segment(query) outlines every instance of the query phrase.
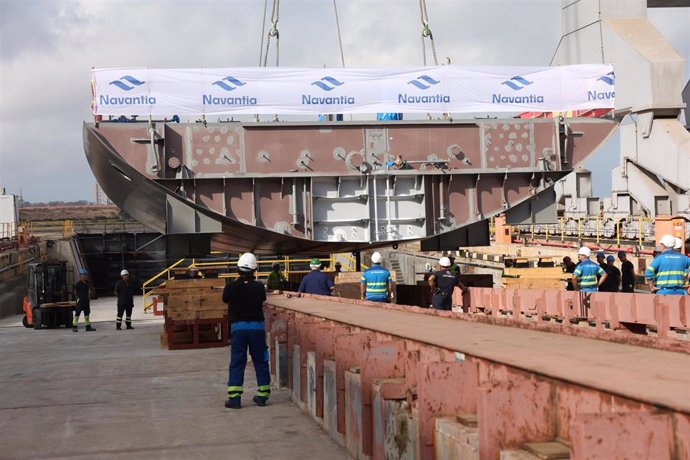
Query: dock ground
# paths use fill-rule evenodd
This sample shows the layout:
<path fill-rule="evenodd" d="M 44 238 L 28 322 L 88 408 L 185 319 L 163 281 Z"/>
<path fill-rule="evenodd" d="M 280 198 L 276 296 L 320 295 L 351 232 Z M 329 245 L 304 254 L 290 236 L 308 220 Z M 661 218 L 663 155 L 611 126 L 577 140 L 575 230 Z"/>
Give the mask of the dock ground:
<path fill-rule="evenodd" d="M 95 332 L 84 332 L 83 317 L 78 334 L 64 328 L 39 331 L 22 327 L 20 315 L 0 320 L 0 434 L 1 457 L 5 459 L 71 458 L 108 459 L 118 457 L 133 459 L 217 458 L 222 459 L 301 459 L 318 457 L 333 460 L 349 458 L 345 450 L 339 447 L 291 402 L 288 391 L 274 389 L 268 407 L 255 407 L 251 401 L 256 383 L 253 368 L 249 362 L 245 383 L 244 407 L 240 410 L 225 410 L 228 357 L 228 348 L 170 351 L 161 349 L 158 342 L 163 320 L 142 313 L 140 307 L 135 307 L 134 330 L 116 331 L 114 298 L 92 300 L 92 320 Z"/>

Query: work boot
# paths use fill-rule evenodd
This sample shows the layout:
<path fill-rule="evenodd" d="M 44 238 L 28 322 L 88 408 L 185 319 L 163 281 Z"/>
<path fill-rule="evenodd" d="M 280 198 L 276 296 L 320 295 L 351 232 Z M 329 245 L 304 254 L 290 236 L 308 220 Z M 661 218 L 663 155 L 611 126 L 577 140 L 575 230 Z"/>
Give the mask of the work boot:
<path fill-rule="evenodd" d="M 97 330 L 90 325 L 86 325 L 85 331 L 95 331 Z"/>
<path fill-rule="evenodd" d="M 225 401 L 225 407 L 231 409 L 241 409 L 241 398 L 237 397 L 235 398 L 230 398 Z"/>
<path fill-rule="evenodd" d="M 132 325 L 131 324 L 127 324 L 126 327 L 126 329 L 131 330 L 129 329 L 134 329 Z"/>
<path fill-rule="evenodd" d="M 122 330 L 122 328 L 121 324 L 116 324 L 116 330 Z"/>
<path fill-rule="evenodd" d="M 76 325 L 72 327 L 72 331 L 74 332 L 78 332 L 78 328 Z"/>
<path fill-rule="evenodd" d="M 265 406 L 268 399 L 267 397 L 258 396 L 258 395 L 253 397 L 253 401 L 257 406 L 261 406 L 261 407 Z"/>

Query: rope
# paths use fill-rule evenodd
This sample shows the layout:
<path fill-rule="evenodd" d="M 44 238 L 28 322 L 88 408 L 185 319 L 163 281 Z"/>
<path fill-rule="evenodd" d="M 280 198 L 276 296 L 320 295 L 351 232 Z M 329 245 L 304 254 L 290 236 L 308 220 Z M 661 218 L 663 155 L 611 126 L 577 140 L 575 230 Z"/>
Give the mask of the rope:
<path fill-rule="evenodd" d="M 279 19 L 279 4 L 280 0 L 273 0 L 272 16 L 271 21 L 271 28 L 268 33 L 266 45 L 266 51 L 264 57 L 263 66 L 266 67 L 267 65 L 268 55 L 270 48 L 271 38 L 275 38 L 276 46 L 276 67 L 280 66 L 279 65 L 279 32 L 277 26 Z"/>
<path fill-rule="evenodd" d="M 262 24 L 261 39 L 260 49 L 259 66 L 261 66 L 263 61 L 263 49 L 264 45 L 265 29 L 266 24 L 267 6 L 268 0 L 264 0 L 264 7 Z"/>
<path fill-rule="evenodd" d="M 338 41 L 340 52 L 341 61 L 342 67 L 345 67 L 345 63 L 343 47 L 342 43 L 341 32 L 338 13 L 336 0 L 333 0 L 333 6 L 335 14 L 336 24 L 337 27 Z"/>
<path fill-rule="evenodd" d="M 425 39 L 428 38 L 430 43 L 434 65 L 438 66 L 438 62 L 433 35 L 429 26 L 428 12 L 427 11 L 426 0 L 419 0 L 420 13 L 421 21 L 423 27 L 421 36 L 422 40 L 423 63 L 426 67 L 427 63 L 426 46 Z"/>

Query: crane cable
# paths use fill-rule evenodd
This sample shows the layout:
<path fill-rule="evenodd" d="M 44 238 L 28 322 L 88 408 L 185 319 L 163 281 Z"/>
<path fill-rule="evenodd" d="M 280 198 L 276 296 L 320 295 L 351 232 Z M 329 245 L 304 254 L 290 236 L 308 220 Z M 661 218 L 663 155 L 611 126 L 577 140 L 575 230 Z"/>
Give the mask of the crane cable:
<path fill-rule="evenodd" d="M 345 67 L 345 61 L 342 41 L 341 32 L 338 13 L 336 0 L 333 0 L 333 6 L 335 14 L 336 25 L 337 29 L 338 41 L 340 53 L 342 67 Z"/>
<path fill-rule="evenodd" d="M 261 38 L 260 51 L 259 62 L 259 66 L 262 66 L 263 60 L 263 56 L 264 42 L 266 22 L 267 8 L 268 0 L 264 0 L 264 6 L 262 23 Z"/>
<path fill-rule="evenodd" d="M 430 44 L 434 65 L 438 66 L 438 62 L 433 35 L 429 26 L 428 12 L 427 11 L 426 0 L 419 0 L 420 13 L 422 25 L 423 26 L 422 31 L 421 38 L 422 42 L 423 62 L 424 66 L 428 65 L 427 64 L 426 40 L 428 37 Z"/>
<path fill-rule="evenodd" d="M 270 48 L 271 38 L 275 38 L 276 56 L 276 67 L 280 66 L 279 65 L 279 60 L 280 56 L 279 51 L 279 32 L 277 26 L 279 19 L 279 6 L 280 0 L 273 0 L 272 14 L 271 21 L 271 27 L 268 33 L 266 45 L 266 51 L 263 57 L 263 66 L 267 67 L 268 55 Z M 262 39 L 263 41 L 263 34 Z"/>

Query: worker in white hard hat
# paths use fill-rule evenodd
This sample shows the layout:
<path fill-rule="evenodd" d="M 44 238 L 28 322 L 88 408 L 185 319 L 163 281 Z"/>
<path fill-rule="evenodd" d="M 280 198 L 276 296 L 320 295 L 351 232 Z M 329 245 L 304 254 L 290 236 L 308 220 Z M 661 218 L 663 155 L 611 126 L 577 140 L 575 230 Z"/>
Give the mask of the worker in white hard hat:
<path fill-rule="evenodd" d="M 573 272 L 572 283 L 574 290 L 584 292 L 596 292 L 601 285 L 606 281 L 608 275 L 602 267 L 590 260 L 591 250 L 587 247 L 583 246 L 578 251 L 578 255 L 579 263 Z"/>
<path fill-rule="evenodd" d="M 386 302 L 390 296 L 391 300 L 394 297 L 392 279 L 389 271 L 385 268 L 381 266 L 383 259 L 382 255 L 378 252 L 374 252 L 371 257 L 372 266 L 362 273 L 360 281 L 360 299 L 376 302 Z"/>
<path fill-rule="evenodd" d="M 677 252 L 683 252 L 683 245 L 684 247 L 683 241 L 681 238 L 677 237 L 675 237 L 674 242 L 674 247 L 673 249 Z"/>
<path fill-rule="evenodd" d="M 259 406 L 265 406 L 271 392 L 267 344 L 266 346 L 263 306 L 266 299 L 266 292 L 262 283 L 255 280 L 255 272 L 258 265 L 256 257 L 251 253 L 245 253 L 239 259 L 237 264 L 239 275 L 238 279 L 226 285 L 224 289 L 222 299 L 228 306 L 230 326 L 231 356 L 229 370 L 228 389 L 228 398 L 225 403 L 225 408 L 240 409 L 245 369 L 247 362 L 247 351 L 249 351 L 255 370 L 257 381 L 257 390 L 252 401 Z"/>
<path fill-rule="evenodd" d="M 460 288 L 463 292 L 467 292 L 467 287 L 460 281 L 458 272 L 451 271 L 452 262 L 449 258 L 444 256 L 439 259 L 440 270 L 432 274 L 428 279 L 428 283 L 432 291 L 432 307 L 439 310 L 452 310 L 452 295 L 456 286 Z"/>
<path fill-rule="evenodd" d="M 125 269 L 120 272 L 121 278 L 116 284 L 114 292 L 117 298 L 117 308 L 116 329 L 121 330 L 123 315 L 126 314 L 125 322 L 127 329 L 134 329 L 132 325 L 132 312 L 134 304 L 133 296 L 134 290 L 134 283 L 130 276 L 129 272 Z"/>
<path fill-rule="evenodd" d="M 675 239 L 672 235 L 666 234 L 661 237 L 660 242 L 663 252 L 654 258 L 654 259 L 645 271 L 645 276 L 648 282 L 651 292 L 659 294 L 687 295 L 687 284 L 690 271 L 690 258 L 673 250 L 676 244 Z"/>

